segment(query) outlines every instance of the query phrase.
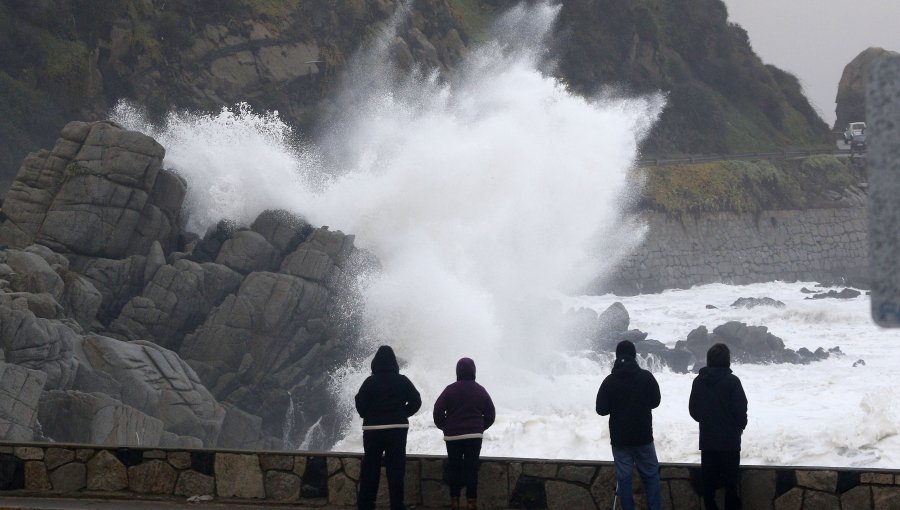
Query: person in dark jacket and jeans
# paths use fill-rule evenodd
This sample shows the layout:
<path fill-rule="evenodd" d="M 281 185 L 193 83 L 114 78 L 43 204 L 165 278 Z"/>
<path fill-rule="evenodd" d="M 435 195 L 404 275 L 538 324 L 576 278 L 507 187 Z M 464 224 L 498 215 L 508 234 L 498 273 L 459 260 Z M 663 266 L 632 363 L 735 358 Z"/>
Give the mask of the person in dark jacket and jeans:
<path fill-rule="evenodd" d="M 380 470 L 383 459 L 386 467 L 391 510 L 400 510 L 404 508 L 404 487 L 406 444 L 409 423 L 408 418 L 418 411 L 421 406 L 420 394 L 409 379 L 399 373 L 399 366 L 393 350 L 388 346 L 380 346 L 371 362 L 372 374 L 363 383 L 355 398 L 356 410 L 363 419 L 363 437 L 364 457 L 362 462 L 357 505 L 359 510 L 374 510 L 380 476 Z"/>
<path fill-rule="evenodd" d="M 632 490 L 632 470 L 636 467 L 644 485 L 649 510 L 658 510 L 662 509 L 659 469 L 652 432 L 652 409 L 659 407 L 661 399 L 658 383 L 650 372 L 640 368 L 636 360 L 636 348 L 632 342 L 626 340 L 619 343 L 616 348 L 616 360 L 610 375 L 605 378 L 600 387 L 596 401 L 596 412 L 602 416 L 610 415 L 609 428 L 617 480 L 617 491 L 623 510 L 633 510 L 635 506 Z"/>
<path fill-rule="evenodd" d="M 707 353 L 707 366 L 701 369 L 693 382 L 689 403 L 689 412 L 693 419 L 699 422 L 699 447 L 701 451 L 701 468 L 703 483 L 703 496 L 706 510 L 718 510 L 715 496 L 716 488 L 725 484 L 725 510 L 739 510 L 742 505 L 738 494 L 741 435 L 748 422 L 747 409 L 748 402 L 740 381 L 730 368 L 730 352 L 727 345 L 720 343 L 712 346 Z"/>
<path fill-rule="evenodd" d="M 448 455 L 448 467 L 450 478 L 451 509 L 456 510 L 460 509 L 460 496 L 462 486 L 466 486 L 467 508 L 473 510 L 477 508 L 477 492 L 479 457 L 482 444 L 483 432 L 491 426 L 495 419 L 495 409 L 492 401 L 485 388 L 475 382 L 476 370 L 474 362 L 471 358 L 461 358 L 456 365 L 457 381 L 445 388 L 435 403 L 433 413 L 434 424 L 443 431 Z"/>

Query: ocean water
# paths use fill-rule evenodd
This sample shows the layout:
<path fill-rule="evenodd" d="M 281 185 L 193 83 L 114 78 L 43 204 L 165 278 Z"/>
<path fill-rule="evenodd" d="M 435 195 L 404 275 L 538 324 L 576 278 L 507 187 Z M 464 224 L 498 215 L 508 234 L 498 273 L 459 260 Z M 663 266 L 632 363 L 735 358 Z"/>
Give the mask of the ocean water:
<path fill-rule="evenodd" d="M 742 462 L 746 464 L 897 467 L 900 463 L 900 395 L 896 383 L 900 378 L 900 331 L 879 328 L 871 321 L 867 295 L 849 300 L 807 300 L 800 288 L 814 288 L 815 284 L 774 282 L 740 286 L 717 284 L 631 297 L 589 296 L 570 298 L 567 305 L 602 310 L 617 300 L 624 304 L 631 314 L 632 326 L 671 346 L 701 324 L 710 329 L 730 320 L 766 326 L 792 349 L 839 346 L 845 355 L 806 365 L 733 365 L 733 371 L 740 377 L 749 401 L 749 423 L 743 437 Z M 482 455 L 520 457 L 611 460 L 607 419 L 594 414 L 596 391 L 611 367 L 608 360 L 594 361 L 583 352 L 561 353 L 547 361 L 550 371 L 520 372 L 517 379 L 509 379 L 502 360 L 477 360 L 480 382 L 491 392 L 498 410 L 497 423 L 486 433 Z M 654 374 L 661 386 L 662 405 L 653 412 L 655 443 L 662 462 L 699 462 L 697 424 L 690 418 L 687 409 L 693 374 L 676 374 L 665 369 Z M 444 454 L 440 432 L 434 428 L 429 407 L 444 386 L 454 379 L 452 363 L 447 362 L 440 378 L 412 363 L 403 370 L 423 391 L 424 409 L 411 419 L 409 452 Z M 759 307 L 749 310 L 729 307 L 738 297 L 767 297 L 784 301 L 786 308 Z M 362 449 L 358 422 L 336 449 L 358 451 Z M 851 366 L 859 359 L 865 360 L 865 366 Z M 705 309 L 708 303 L 719 309 Z"/>
<path fill-rule="evenodd" d="M 379 344 L 391 344 L 403 361 L 403 370 L 420 388 L 425 404 L 410 425 L 409 452 L 443 453 L 444 445 L 430 418 L 431 404 L 453 379 L 456 359 L 471 356 L 498 407 L 498 420 L 485 437 L 484 454 L 521 457 L 610 459 L 607 423 L 593 412 L 596 390 L 609 369 L 610 357 L 574 350 L 565 333 L 565 312 L 574 306 L 601 310 L 618 299 L 631 311 L 633 326 L 670 345 L 702 323 L 710 328 L 732 319 L 768 326 L 791 347 L 841 346 L 847 356 L 805 366 L 735 366 L 750 398 L 751 422 L 745 437 L 745 463 L 893 466 L 900 464 L 895 390 L 898 334 L 877 330 L 868 319 L 865 300 L 804 302 L 797 283 L 738 287 L 715 285 L 639 297 L 571 297 L 596 277 L 607 273 L 647 235 L 646 226 L 626 211 L 640 193 L 640 173 L 632 171 L 640 143 L 664 106 L 664 94 L 630 98 L 604 92 L 587 98 L 572 93 L 554 77 L 547 49 L 559 7 L 544 3 L 516 7 L 499 18 L 487 42 L 473 49 L 450 77 L 423 71 L 402 72 L 390 66 L 386 51 L 395 29 L 405 21 L 402 8 L 383 34 L 360 51 L 347 68 L 345 92 L 335 101 L 340 114 L 313 140 L 296 132 L 274 112 L 255 112 L 244 104 L 216 112 L 172 112 L 161 126 L 149 124 L 134 105 L 121 104 L 111 116 L 125 126 L 154 136 L 167 150 L 164 164 L 188 180 L 188 228 L 201 234 L 222 217 L 247 226 L 264 209 L 283 208 L 304 216 L 309 222 L 356 235 L 356 245 L 376 255 L 381 267 L 359 273 L 365 331 L 348 362 L 334 372 L 332 389 L 349 421 L 336 450 L 361 451 L 360 424 L 352 409 L 353 395 L 369 372 L 368 360 Z M 655 414 L 657 447 L 663 461 L 697 461 L 696 426 L 685 412 L 692 376 L 658 371 L 664 402 Z M 787 309 L 728 310 L 734 298 L 764 295 L 787 302 Z M 850 368 L 856 358 L 866 359 L 866 367 Z"/>

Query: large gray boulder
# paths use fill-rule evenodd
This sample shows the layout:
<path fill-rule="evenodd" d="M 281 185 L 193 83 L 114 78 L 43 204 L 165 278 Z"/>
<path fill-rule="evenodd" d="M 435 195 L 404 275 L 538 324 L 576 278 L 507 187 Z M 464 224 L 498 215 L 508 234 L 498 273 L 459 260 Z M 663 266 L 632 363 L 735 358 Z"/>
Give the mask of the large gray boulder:
<path fill-rule="evenodd" d="M 29 304 L 27 299 L 16 299 L 14 295 L 0 292 L 0 348 L 5 352 L 5 361 L 27 368 L 44 372 L 47 376 L 46 387 L 53 389 L 68 389 L 72 387 L 78 366 L 78 361 L 73 352 L 73 348 L 78 338 L 77 334 L 67 325 L 55 320 L 38 317 L 28 308 Z"/>
<path fill-rule="evenodd" d="M 253 272 L 246 277 L 237 293 L 228 297 L 210 313 L 206 321 L 193 333 L 185 337 L 179 353 L 193 367 L 216 398 L 262 420 L 262 435 L 280 437 L 292 394 L 299 405 L 303 405 L 305 418 L 298 420 L 298 431 L 312 424 L 303 422 L 335 411 L 327 395 L 327 371 L 345 359 L 348 345 L 343 327 L 353 323 L 353 319 L 335 316 L 336 302 L 340 299 L 341 279 L 348 275 L 353 238 L 338 231 L 333 232 L 323 228 L 311 232 L 284 261 L 281 273 Z"/>
<path fill-rule="evenodd" d="M 146 254 L 154 241 L 159 241 L 166 250 L 175 246 L 181 223 L 180 209 L 186 190 L 186 183 L 177 176 L 161 168 L 164 149 L 153 139 L 137 132 L 128 131 L 111 122 L 102 121 L 93 123 L 73 122 L 65 127 L 52 151 L 43 151 L 30 155 L 25 161 L 8 193 L 4 205 L 5 221 L 0 231 L 0 241 L 16 246 L 37 243 L 51 248 L 57 252 L 116 259 Z"/>
<path fill-rule="evenodd" d="M 242 279 L 241 275 L 222 265 L 210 263 L 199 264 L 182 258 L 171 265 L 165 265 L 156 270 L 152 279 L 139 295 L 128 301 L 118 318 L 111 324 L 110 330 L 132 340 L 145 339 L 172 350 L 179 350 L 184 335 L 194 330 L 206 317 L 212 308 L 221 303 L 224 298 L 238 289 Z"/>
<path fill-rule="evenodd" d="M 107 395 L 100 393 L 84 393 L 77 391 L 65 391 L 53 390 L 44 392 L 39 403 L 39 418 L 44 436 L 56 442 L 83 444 L 154 447 L 160 445 L 163 432 L 163 422 L 148 415 Z"/>
<path fill-rule="evenodd" d="M 0 361 L 0 440 L 9 441 L 30 441 L 34 439 L 34 429 L 38 415 L 38 404 L 47 376 L 42 372 L 29 369 Z"/>
<path fill-rule="evenodd" d="M 104 297 L 89 280 L 83 276 L 72 271 L 65 271 L 62 276 L 65 286 L 60 302 L 67 316 L 72 318 L 81 326 L 82 330 L 89 330 L 99 311 Z"/>
<path fill-rule="evenodd" d="M 101 298 L 100 307 L 96 314 L 99 321 L 104 324 L 108 324 L 119 315 L 122 309 L 131 298 L 141 293 L 144 288 L 147 257 L 135 255 L 124 259 L 113 259 L 82 257 L 72 257 L 72 269 L 83 277 L 100 293 Z"/>
<path fill-rule="evenodd" d="M 62 295 L 65 286 L 63 280 L 44 258 L 37 254 L 28 251 L 12 250 L 7 250 L 5 257 L 5 263 L 12 269 L 13 273 L 6 277 L 10 284 L 10 288 L 14 291 L 32 293 L 48 293 L 55 299 L 59 299 Z"/>
<path fill-rule="evenodd" d="M 304 219 L 285 210 L 266 210 L 261 213 L 252 224 L 251 229 L 261 235 L 282 254 L 290 253 L 314 230 Z"/>
<path fill-rule="evenodd" d="M 256 271 L 270 271 L 276 269 L 280 256 L 274 247 L 260 234 L 251 230 L 237 231 L 230 239 L 224 242 L 216 258 L 216 263 L 221 264 L 243 274 L 247 274 Z"/>
<path fill-rule="evenodd" d="M 202 384 L 193 369 L 174 353 L 149 342 L 124 342 L 96 335 L 84 336 L 82 348 L 86 359 L 92 369 L 105 372 L 121 384 L 122 402 L 160 420 L 166 431 L 179 435 L 198 438 L 206 445 L 214 445 L 226 413 Z"/>

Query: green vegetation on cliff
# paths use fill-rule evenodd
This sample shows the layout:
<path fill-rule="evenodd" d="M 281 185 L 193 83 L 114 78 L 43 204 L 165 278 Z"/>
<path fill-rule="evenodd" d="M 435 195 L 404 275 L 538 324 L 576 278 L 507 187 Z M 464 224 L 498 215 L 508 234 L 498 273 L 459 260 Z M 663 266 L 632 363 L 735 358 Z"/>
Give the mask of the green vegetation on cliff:
<path fill-rule="evenodd" d="M 642 207 L 681 218 L 693 214 L 723 212 L 752 213 L 775 209 L 800 209 L 823 205 L 823 191 L 836 191 L 859 182 L 863 178 L 855 168 L 832 156 L 824 155 L 789 161 L 726 161 L 687 165 L 664 166 L 639 170 L 645 180 Z"/>
<path fill-rule="evenodd" d="M 211 3 L 188 0 L 55 0 L 51 2 L 0 1 L 0 98 L 24 98 L 19 106 L 5 105 L 0 123 L 0 186 L 7 182 L 26 153 L 46 145 L 65 120 L 101 119 L 120 98 L 135 101 L 155 116 L 174 108 L 214 110 L 245 100 L 258 110 L 278 110 L 285 120 L 305 131 L 334 109 L 331 103 L 349 57 L 386 23 L 398 7 L 398 0 L 219 0 Z M 761 61 L 752 50 L 745 30 L 727 21 L 727 11 L 721 0 L 563 0 L 551 51 L 559 78 L 576 93 L 592 96 L 611 86 L 627 94 L 667 93 L 667 107 L 642 148 L 643 153 L 730 153 L 825 143 L 828 129 L 808 103 L 796 78 Z M 401 64 L 450 69 L 474 42 L 483 40 L 493 17 L 519 0 L 417 0 L 392 49 Z M 311 72 L 297 72 L 304 64 L 315 67 Z"/>

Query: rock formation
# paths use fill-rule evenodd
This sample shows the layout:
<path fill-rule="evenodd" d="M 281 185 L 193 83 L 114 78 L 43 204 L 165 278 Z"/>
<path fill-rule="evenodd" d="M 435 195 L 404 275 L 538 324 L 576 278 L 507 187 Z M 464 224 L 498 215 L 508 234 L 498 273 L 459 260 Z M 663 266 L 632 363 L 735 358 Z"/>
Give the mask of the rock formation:
<path fill-rule="evenodd" d="M 184 180 L 161 166 L 165 150 L 152 139 L 109 122 L 69 123 L 52 150 L 29 154 L 9 192 L 0 226 L 0 438 L 26 441 L 34 439 L 119 445 L 251 448 L 289 446 L 296 438 L 282 428 L 289 409 L 299 409 L 297 417 L 290 416 L 298 435 L 317 422 L 321 433 L 313 447 L 325 448 L 341 422 L 326 386 L 328 370 L 347 357 L 354 320 L 342 305 L 354 261 L 353 236 L 312 226 L 286 211 L 264 211 L 249 228 L 222 222 L 202 239 L 183 230 L 182 203 L 187 188 Z"/>
<path fill-rule="evenodd" d="M 805 347 L 796 351 L 786 347 L 782 339 L 769 332 L 766 326 L 752 326 L 736 321 L 731 321 L 714 328 L 711 334 L 705 326 L 700 326 L 689 333 L 686 339 L 677 341 L 672 349 L 659 340 L 647 338 L 649 334 L 635 329 L 629 330 L 628 312 L 621 303 L 617 302 L 598 315 L 593 310 L 583 309 L 570 313 L 569 317 L 577 327 L 570 328 L 570 334 L 579 334 L 578 339 L 585 338 L 590 349 L 597 353 L 613 353 L 618 342 L 628 339 L 634 343 L 638 352 L 651 367 L 667 367 L 674 372 L 685 373 L 691 370 L 696 371 L 705 364 L 707 350 L 715 343 L 724 343 L 730 347 L 733 362 L 746 363 L 787 363 L 804 364 L 828 358 L 832 354 L 842 354 L 838 346 L 827 350 L 821 347 L 812 352 Z M 741 298 L 732 305 L 752 307 L 761 305 L 783 307 L 783 303 L 767 298 Z M 583 346 L 586 342 L 578 342 L 577 346 Z"/>
<path fill-rule="evenodd" d="M 863 51 L 849 63 L 845 67 L 839 83 L 836 99 L 836 120 L 833 130 L 842 132 L 849 122 L 866 121 L 865 108 L 865 89 L 864 84 L 865 70 L 872 61 L 882 56 L 891 55 L 896 55 L 897 53 L 876 47 L 870 47 Z"/>

